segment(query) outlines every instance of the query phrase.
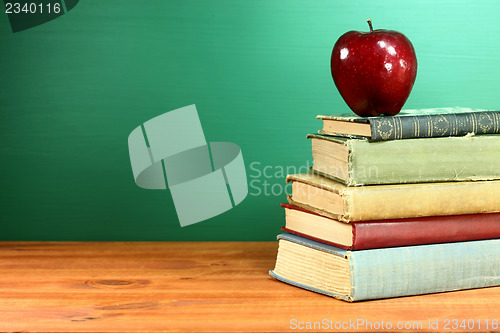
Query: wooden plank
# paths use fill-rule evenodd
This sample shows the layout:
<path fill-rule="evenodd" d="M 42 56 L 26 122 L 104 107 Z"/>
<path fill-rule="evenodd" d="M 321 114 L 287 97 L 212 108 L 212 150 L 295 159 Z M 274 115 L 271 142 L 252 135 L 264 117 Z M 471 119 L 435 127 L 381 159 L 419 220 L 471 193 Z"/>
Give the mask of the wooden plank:
<path fill-rule="evenodd" d="M 190 242 L 126 243 L 70 243 L 4 242 L 0 244 L 0 331 L 103 332 L 166 331 L 174 332 L 293 331 L 294 324 L 314 322 L 331 325 L 363 320 L 366 325 L 357 327 L 357 331 L 370 331 L 367 321 L 377 326 L 383 320 L 386 328 L 389 321 L 394 329 L 372 329 L 378 331 L 393 331 L 398 323 L 406 324 L 415 331 L 433 331 L 428 322 L 438 320 L 438 330 L 444 330 L 445 319 L 474 320 L 474 330 L 457 327 L 457 331 L 495 331 L 491 324 L 492 320 L 500 320 L 500 288 L 489 288 L 357 303 L 351 304 L 303 290 L 276 281 L 268 276 L 268 270 L 273 268 L 277 247 L 277 242 L 216 242 L 194 243 Z"/>

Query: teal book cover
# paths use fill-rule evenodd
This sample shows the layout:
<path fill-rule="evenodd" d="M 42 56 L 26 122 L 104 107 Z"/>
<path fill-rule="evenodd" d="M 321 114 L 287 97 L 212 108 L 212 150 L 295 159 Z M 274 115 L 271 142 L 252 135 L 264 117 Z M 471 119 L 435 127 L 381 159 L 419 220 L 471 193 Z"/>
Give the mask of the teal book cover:
<path fill-rule="evenodd" d="M 269 274 L 277 279 L 295 286 L 351 302 L 358 301 L 416 295 L 495 286 L 500 285 L 500 276 L 498 269 L 500 265 L 500 239 L 412 246 L 353 251 L 345 250 L 291 234 L 280 234 L 278 237 L 280 245 L 275 269 Z"/>

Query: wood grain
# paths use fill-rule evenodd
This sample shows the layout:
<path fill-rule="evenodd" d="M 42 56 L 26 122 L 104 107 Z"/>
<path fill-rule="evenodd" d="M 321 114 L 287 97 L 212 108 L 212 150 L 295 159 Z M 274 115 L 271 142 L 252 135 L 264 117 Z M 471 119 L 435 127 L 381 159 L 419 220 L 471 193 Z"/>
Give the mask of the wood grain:
<path fill-rule="evenodd" d="M 474 329 L 459 328 L 455 331 L 496 331 L 491 326 L 492 319 L 500 320 L 500 288 L 489 288 L 357 303 L 351 304 L 287 285 L 268 277 L 268 270 L 273 268 L 277 247 L 277 242 L 207 242 L 203 243 L 183 242 L 132 243 L 106 242 L 101 243 L 43 242 L 1 242 L 0 247 L 0 331 L 107 332 L 167 331 L 172 332 L 227 332 L 304 331 L 292 328 L 295 319 L 299 322 L 343 322 L 361 320 L 368 321 L 375 325 L 383 320 L 386 328 L 390 321 L 392 329 L 373 329 L 360 325 L 356 331 L 394 331 L 398 323 L 405 323 L 415 331 L 434 331 L 428 322 L 439 320 L 439 330 L 444 330 L 444 319 L 474 319 Z M 491 325 L 486 327 L 487 318 Z"/>

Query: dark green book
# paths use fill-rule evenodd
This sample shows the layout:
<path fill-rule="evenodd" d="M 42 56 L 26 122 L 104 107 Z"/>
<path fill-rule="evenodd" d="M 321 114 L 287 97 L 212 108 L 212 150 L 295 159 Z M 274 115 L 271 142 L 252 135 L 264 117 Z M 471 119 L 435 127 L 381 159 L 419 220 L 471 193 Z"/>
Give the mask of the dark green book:
<path fill-rule="evenodd" d="M 380 141 L 404 139 L 458 136 L 463 136 L 470 133 L 478 134 L 500 134 L 500 111 L 494 111 L 454 107 L 456 108 L 443 108 L 412 110 L 402 110 L 397 116 L 359 117 L 353 114 L 345 115 L 320 115 L 316 117 L 323 120 L 323 129 L 318 133 L 329 135 L 359 138 L 367 138 L 371 141 Z"/>

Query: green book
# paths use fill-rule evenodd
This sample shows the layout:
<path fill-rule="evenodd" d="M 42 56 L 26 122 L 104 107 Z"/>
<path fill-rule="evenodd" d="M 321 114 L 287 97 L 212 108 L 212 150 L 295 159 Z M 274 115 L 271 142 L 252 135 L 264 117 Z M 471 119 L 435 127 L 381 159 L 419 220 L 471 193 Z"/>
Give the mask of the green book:
<path fill-rule="evenodd" d="M 491 180 L 500 179 L 500 135 L 470 135 L 459 137 L 449 137 L 397 140 L 374 142 L 363 139 L 330 136 L 318 134 L 310 134 L 306 136 L 312 140 L 313 172 L 332 178 L 348 186 L 434 182 Z"/>
<path fill-rule="evenodd" d="M 290 234 L 278 235 L 279 246 L 275 269 L 270 271 L 270 275 L 286 283 L 347 301 L 356 301 L 397 297 L 494 286 L 500 285 L 500 239 L 389 248 L 353 251 L 349 251 Z"/>
<path fill-rule="evenodd" d="M 330 135 L 367 138 L 371 141 L 379 141 L 418 138 L 458 136 L 463 136 L 469 133 L 482 134 L 500 134 L 500 111 L 494 111 L 455 107 L 453 108 L 441 108 L 410 110 L 403 110 L 396 116 L 360 117 L 353 114 L 341 115 L 320 115 L 316 117 L 323 120 L 323 129 L 318 133 Z"/>

